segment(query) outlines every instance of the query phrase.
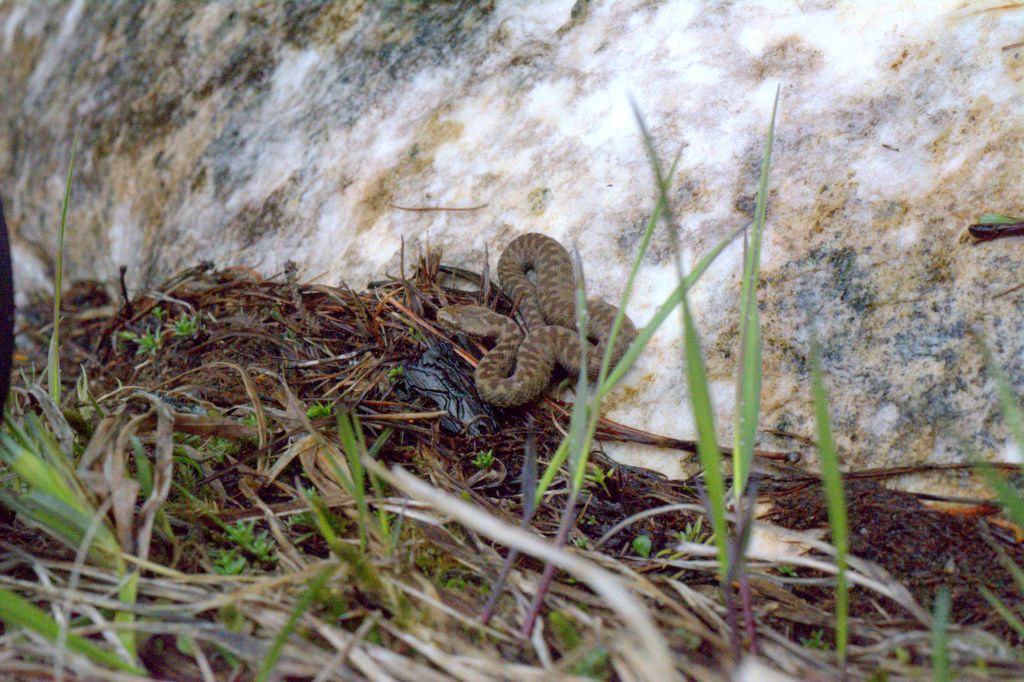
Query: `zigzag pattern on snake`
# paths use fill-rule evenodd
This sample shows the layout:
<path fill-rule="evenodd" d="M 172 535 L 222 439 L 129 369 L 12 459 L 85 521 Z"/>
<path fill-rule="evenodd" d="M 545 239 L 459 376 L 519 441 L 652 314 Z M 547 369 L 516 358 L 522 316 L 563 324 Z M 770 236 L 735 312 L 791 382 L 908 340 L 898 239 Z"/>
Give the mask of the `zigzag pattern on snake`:
<path fill-rule="evenodd" d="M 514 321 L 483 306 L 463 305 L 446 306 L 438 311 L 437 320 L 450 330 L 485 339 L 496 339 L 495 345 L 480 361 L 475 371 L 475 383 L 481 398 L 487 402 L 502 407 L 515 407 L 536 399 L 549 383 L 555 364 L 560 365 L 571 375 L 578 376 L 580 343 L 576 327 L 572 261 L 567 251 L 557 241 L 539 233 L 527 233 L 513 240 L 501 255 L 498 266 L 499 283 L 517 304 L 527 330 L 526 335 Z M 618 309 L 600 299 L 588 299 L 588 348 L 587 366 L 590 379 L 596 378 L 612 325 Z M 636 336 L 635 325 L 625 316 L 612 354 L 612 364 L 616 363 Z M 535 282 L 528 277 L 532 270 Z"/>

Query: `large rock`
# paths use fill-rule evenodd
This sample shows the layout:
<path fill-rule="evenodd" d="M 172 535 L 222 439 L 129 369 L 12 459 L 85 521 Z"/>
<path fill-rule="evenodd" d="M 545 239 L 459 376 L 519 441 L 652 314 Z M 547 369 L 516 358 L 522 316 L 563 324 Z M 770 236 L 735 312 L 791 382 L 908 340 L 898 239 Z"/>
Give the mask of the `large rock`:
<path fill-rule="evenodd" d="M 618 296 L 654 198 L 653 183 L 627 97 L 636 98 L 666 160 L 682 147 L 682 161 L 672 184 L 687 265 L 750 215 L 773 94 L 782 87 L 761 291 L 764 332 L 764 429 L 814 437 L 807 361 L 810 318 L 822 339 L 838 439 L 848 468 L 1001 457 L 1007 434 L 970 329 L 987 338 L 1020 393 L 1024 382 L 1022 292 L 995 295 L 1023 281 L 1024 240 L 969 244 L 961 240 L 964 226 L 985 210 L 1024 211 L 1021 115 L 1024 13 L 959 10 L 960 2 L 845 5 L 711 2 L 375 3 L 96 3 L 15 0 L 0 4 L 0 182 L 15 240 L 19 288 L 49 287 L 60 197 L 74 133 L 80 136 L 68 240 L 68 276 L 114 278 L 119 265 L 129 265 L 129 282 L 140 287 L 198 259 L 249 265 L 270 276 L 295 260 L 306 277 L 358 286 L 388 270 L 396 274 L 401 237 L 409 254 L 427 243 L 444 249 L 450 261 L 478 267 L 486 245 L 493 259 L 514 235 L 535 229 L 580 246 L 591 289 L 612 301 Z M 674 317 L 609 404 L 612 419 L 680 437 L 692 437 Z M 724 444 L 730 439 L 741 247 L 728 249 L 694 292 Z M 675 284 L 670 241 L 660 227 L 643 267 L 630 313 L 642 325 Z M 687 460 L 674 454 L 637 449 L 619 452 L 676 475 Z M 789 449 L 793 442 L 764 436 L 762 446 Z M 474 208 L 466 211 L 409 211 L 398 208 Z"/>

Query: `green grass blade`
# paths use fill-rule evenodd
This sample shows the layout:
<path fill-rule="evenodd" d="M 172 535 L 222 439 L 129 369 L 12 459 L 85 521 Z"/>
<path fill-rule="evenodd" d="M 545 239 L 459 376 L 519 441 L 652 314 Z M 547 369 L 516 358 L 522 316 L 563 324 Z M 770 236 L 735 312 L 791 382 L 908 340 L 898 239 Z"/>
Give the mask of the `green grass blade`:
<path fill-rule="evenodd" d="M 977 224 L 987 225 L 1014 224 L 1024 221 L 1024 218 L 1016 217 L 993 213 L 985 213 L 977 219 Z"/>
<path fill-rule="evenodd" d="M 543 496 L 553 481 L 569 452 L 569 446 L 568 439 L 563 439 L 546 467 L 544 472 L 539 481 L 534 494 L 535 508 L 539 506 L 543 500 Z"/>
<path fill-rule="evenodd" d="M 768 197 L 768 182 L 770 174 L 770 164 L 779 94 L 777 89 L 762 158 L 754 217 L 749 246 L 746 250 L 740 300 L 740 337 L 739 364 L 737 368 L 736 409 L 734 413 L 733 483 L 737 499 L 742 496 L 749 476 L 759 418 L 762 382 L 762 349 L 757 294 L 764 227 Z"/>
<path fill-rule="evenodd" d="M 344 471 L 332 460 L 332 465 L 336 474 L 356 503 L 359 519 L 360 548 L 365 551 L 367 547 L 370 515 L 369 506 L 366 499 L 365 480 L 365 474 L 360 456 L 365 450 L 356 434 L 358 430 L 351 415 L 347 412 L 339 411 L 337 415 L 337 420 L 339 437 L 348 467 L 349 475 L 345 475 Z"/>
<path fill-rule="evenodd" d="M 385 505 L 378 505 L 378 523 L 382 536 L 385 540 L 391 537 L 392 531 L 390 520 L 391 513 L 386 510 Z M 386 428 L 380 434 L 369 449 L 366 456 L 371 459 L 375 459 L 378 453 L 391 436 L 394 431 L 392 428 Z M 385 494 L 383 482 L 372 471 L 367 473 L 374 492 L 374 495 L 378 498 L 383 498 Z M 393 529 L 397 532 L 399 529 Z"/>
<path fill-rule="evenodd" d="M 52 642 L 57 642 L 60 630 L 60 626 L 49 614 L 18 595 L 7 590 L 0 589 L 0 618 L 11 628 L 17 627 L 34 631 Z M 108 668 L 140 674 L 144 674 L 142 670 L 124 661 L 113 653 L 99 647 L 90 640 L 73 633 L 65 633 L 65 644 L 68 649 Z"/>
<path fill-rule="evenodd" d="M 654 177 L 656 189 L 658 190 L 660 200 L 664 203 L 665 210 L 670 212 L 670 202 L 668 196 L 668 180 L 665 174 L 651 134 L 636 102 L 630 97 L 630 103 L 635 122 L 640 130 L 642 139 Z"/>
<path fill-rule="evenodd" d="M 1018 451 L 1024 454 L 1024 414 L 1003 370 L 996 361 L 987 345 L 981 338 L 976 336 L 976 340 L 982 351 L 988 371 L 996 385 L 998 400 L 1005 420 Z"/>
<path fill-rule="evenodd" d="M 725 497 L 724 480 L 721 468 L 721 453 L 717 444 L 717 432 L 714 425 L 713 410 L 698 334 L 690 309 L 686 292 L 686 280 L 677 262 L 677 271 L 679 287 L 683 288 L 681 303 L 684 338 L 684 355 L 691 406 L 698 433 L 698 453 L 703 468 L 722 580 L 730 573 L 725 514 Z M 640 130 L 654 176 L 660 202 L 664 207 L 664 216 L 675 246 L 675 253 L 678 258 L 678 248 L 670 218 L 672 213 L 668 184 L 651 136 L 635 102 L 631 102 L 635 119 Z"/>
<path fill-rule="evenodd" d="M 153 491 L 153 470 L 152 465 L 139 439 L 136 435 L 132 435 L 130 439 L 132 450 L 136 465 L 136 478 L 139 484 L 143 497 L 149 497 Z"/>
<path fill-rule="evenodd" d="M 1000 547 L 999 557 L 1000 562 L 1013 578 L 1017 587 L 1018 592 L 1024 594 L 1024 572 L 1010 556 Z"/>
<path fill-rule="evenodd" d="M 818 445 L 826 503 L 833 544 L 836 549 L 837 577 L 835 608 L 836 654 L 840 668 L 845 666 L 849 631 L 848 615 L 849 611 L 849 590 L 846 571 L 849 542 L 848 519 L 841 473 L 832 431 L 827 391 L 824 385 L 819 345 L 814 339 L 811 352 L 812 382 Z"/>
<path fill-rule="evenodd" d="M 74 466 L 74 462 L 53 432 L 35 413 L 28 413 L 24 420 L 25 431 L 29 438 L 30 448 L 58 473 L 63 476 L 68 485 L 74 488 L 82 498 L 87 497 L 83 487 L 78 481 Z"/>
<path fill-rule="evenodd" d="M 24 467 L 19 473 L 32 490 L 45 492 L 88 515 L 93 511 L 92 498 L 79 480 L 73 465 L 73 461 L 63 449 L 53 434 L 35 413 L 27 413 L 21 426 L 5 415 L 8 433 L 0 433 L 0 460 L 7 461 L 12 468 Z"/>
<path fill-rule="evenodd" d="M 629 358 L 628 365 L 616 374 L 617 378 L 611 381 L 607 380 L 613 351 L 625 317 L 625 313 L 640 266 L 647 251 L 653 231 L 664 209 L 664 202 L 659 198 L 642 235 L 641 242 L 625 284 L 617 313 L 611 328 L 596 383 L 599 388 L 594 391 L 593 402 L 586 401 L 581 396 L 589 395 L 589 384 L 584 389 L 585 393 L 580 393 L 581 388 L 578 384 L 575 405 L 589 404 L 589 417 L 585 449 L 589 452 L 589 445 L 596 430 L 596 423 L 599 416 L 601 401 L 635 361 L 644 346 L 631 346 L 632 354 L 626 353 Z M 575 450 L 564 441 L 549 462 L 534 492 L 535 504 L 539 504 L 543 495 L 550 485 L 569 453 Z M 587 462 L 583 461 L 581 465 L 577 462 L 574 478 L 581 485 Z M 678 154 L 672 167 L 673 173 L 680 158 Z M 645 338 L 644 344 L 653 334 L 653 328 Z M 586 304 L 584 287 L 583 305 Z"/>
<path fill-rule="evenodd" d="M 591 407 L 589 397 L 587 343 L 580 343 L 580 371 L 578 376 L 573 408 L 571 413 L 568 438 L 569 444 L 568 451 L 570 468 L 573 472 L 572 482 L 573 496 L 577 495 L 583 487 L 589 452 L 588 426 L 591 420 Z M 584 273 L 577 248 L 573 248 L 572 254 L 575 273 L 575 295 L 577 330 L 579 339 L 588 339 L 589 314 L 586 297 Z"/>
<path fill-rule="evenodd" d="M 989 590 L 984 585 L 980 585 L 979 590 L 982 595 L 994 609 L 1017 634 L 1020 637 L 1024 638 L 1024 623 L 1019 616 L 996 595 Z"/>
<path fill-rule="evenodd" d="M 976 336 L 975 338 L 983 354 L 987 369 L 995 384 L 1000 408 L 1018 452 L 1024 453 L 1024 414 L 1002 368 L 996 361 L 984 340 Z M 1024 500 L 1016 489 L 1008 483 L 1004 476 L 988 463 L 981 463 L 979 469 L 990 488 L 992 488 L 1011 520 L 1020 527 L 1024 527 Z"/>
<path fill-rule="evenodd" d="M 729 563 L 725 514 L 725 488 L 721 465 L 721 454 L 717 444 L 717 434 L 714 424 L 713 409 L 698 335 L 685 294 L 682 302 L 684 333 L 684 348 L 687 381 L 691 404 L 698 433 L 698 453 L 704 473 L 707 493 L 712 516 L 712 527 L 714 532 L 721 574 L 724 578 L 729 572 Z"/>
<path fill-rule="evenodd" d="M 603 399 L 631 368 L 656 331 L 682 301 L 685 294 L 699 279 L 726 247 L 740 234 L 746 229 L 747 225 L 742 225 L 719 242 L 700 259 L 693 269 L 659 307 L 650 321 L 643 327 L 615 367 L 610 372 L 596 392 L 595 399 L 599 401 Z M 550 486 L 568 454 L 567 444 L 564 440 L 552 457 L 538 483 L 535 494 L 535 501 L 539 505 L 546 491 Z M 663 204 L 659 202 L 659 206 L 652 215 L 650 225 L 660 217 Z M 642 258 L 642 249 L 637 258 L 637 264 Z"/>
<path fill-rule="evenodd" d="M 341 561 L 350 566 L 360 587 L 374 594 L 387 595 L 386 586 L 371 561 L 371 555 L 341 540 L 332 524 L 332 513 L 319 496 L 314 493 L 310 493 L 307 498 L 310 508 L 312 519 L 318 531 L 334 555 Z"/>
<path fill-rule="evenodd" d="M 56 259 L 56 266 L 54 290 L 53 328 L 48 351 L 48 384 L 49 394 L 59 406 L 60 402 L 59 332 L 63 268 L 63 251 L 67 214 L 69 205 L 71 186 L 78 144 L 78 135 L 77 130 L 72 143 L 71 156 L 68 169 L 61 210 Z"/>
<path fill-rule="evenodd" d="M 257 682 L 265 682 L 269 680 L 274 667 L 279 659 L 285 643 L 290 635 L 295 631 L 298 620 L 312 605 L 317 596 L 340 566 L 336 564 L 327 566 L 311 580 L 308 587 L 299 598 L 291 611 L 285 624 L 274 638 L 261 665 L 256 677 Z"/>
<path fill-rule="evenodd" d="M 121 548 L 106 516 L 98 516 L 91 496 L 80 482 L 69 458 L 55 438 L 38 416 L 32 413 L 26 415 L 23 424 L 17 424 L 8 412 L 4 419 L 7 429 L 0 436 L 0 459 L 19 479 L 23 492 L 17 493 L 10 489 L 0 489 L 0 501 L 17 512 L 24 522 L 38 527 L 56 539 L 77 550 L 86 538 L 91 538 L 87 556 L 95 564 L 122 571 Z"/>
<path fill-rule="evenodd" d="M 951 679 L 948 643 L 948 628 L 950 620 L 951 600 L 948 588 L 943 587 L 938 593 L 935 600 L 933 611 L 934 618 L 932 632 L 932 677 L 935 682 L 946 682 Z"/>
<path fill-rule="evenodd" d="M 78 549 L 86 537 L 92 524 L 92 517 L 44 493 L 35 491 L 19 496 L 14 495 L 5 490 L 0 490 L 0 502 L 19 514 L 23 522 L 36 526 L 72 549 Z M 87 555 L 93 564 L 118 570 L 121 551 L 120 546 L 104 518 L 95 531 Z"/>
<path fill-rule="evenodd" d="M 613 388 L 632 367 L 647 344 L 667 318 L 680 304 L 687 293 L 728 245 L 747 228 L 746 224 L 735 230 L 723 239 L 700 259 L 693 269 L 659 307 L 648 323 L 638 331 L 637 336 L 602 385 L 599 393 L 602 398 Z"/>
<path fill-rule="evenodd" d="M 620 304 L 609 335 L 609 341 L 606 346 L 598 376 L 597 385 L 604 388 L 611 366 L 611 360 L 625 315 L 626 308 L 631 297 L 636 278 L 643 260 L 647 253 L 654 229 L 666 208 L 665 202 L 660 193 L 658 199 L 645 228 L 622 293 Z M 668 177 L 673 178 L 682 155 L 680 150 L 673 161 Z M 606 395 L 607 390 L 598 391 L 598 402 Z"/>
<path fill-rule="evenodd" d="M 81 504 L 77 495 L 55 468 L 32 450 L 19 444 L 6 433 L 0 433 L 0 460 L 4 461 L 21 479 L 31 491 L 43 493 L 82 513 L 86 513 L 86 508 Z"/>
<path fill-rule="evenodd" d="M 756 296 L 752 296 L 753 303 L 746 303 L 747 310 L 742 316 L 740 339 L 740 347 L 737 370 L 736 407 L 734 414 L 733 475 L 733 485 L 738 499 L 745 491 L 751 469 L 760 409 L 760 397 L 762 385 L 762 355 L 759 313 L 756 302 Z"/>
<path fill-rule="evenodd" d="M 114 620 L 124 628 L 119 629 L 117 635 L 125 648 L 133 657 L 137 657 L 137 643 L 136 632 L 127 626 L 135 621 L 135 614 L 128 610 L 120 610 L 115 613 Z M 137 601 L 140 573 L 137 569 L 129 574 L 119 590 L 118 597 L 122 603 L 134 605 Z"/>
<path fill-rule="evenodd" d="M 1005 510 L 1011 521 L 1019 527 L 1024 529 L 1024 500 L 1018 492 L 997 469 L 987 462 L 980 462 L 978 469 L 986 480 L 987 485 L 995 492 L 998 500 Z"/>

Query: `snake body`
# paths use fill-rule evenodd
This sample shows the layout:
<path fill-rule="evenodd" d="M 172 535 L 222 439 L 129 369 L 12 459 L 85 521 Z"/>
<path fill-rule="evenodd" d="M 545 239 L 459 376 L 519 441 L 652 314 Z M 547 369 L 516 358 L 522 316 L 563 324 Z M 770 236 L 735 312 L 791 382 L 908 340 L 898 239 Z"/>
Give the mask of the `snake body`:
<path fill-rule="evenodd" d="M 580 340 L 576 331 L 575 290 L 571 257 L 558 241 L 538 233 L 529 233 L 514 239 L 500 256 L 497 273 L 502 287 L 516 301 L 527 330 L 525 334 L 511 319 L 483 306 L 455 305 L 439 309 L 437 320 L 447 328 L 480 338 L 496 339 L 495 345 L 480 361 L 475 372 L 475 383 L 481 398 L 487 402 L 502 407 L 515 407 L 534 400 L 547 387 L 556 363 L 573 376 L 579 375 Z M 588 376 L 596 379 L 617 308 L 599 299 L 589 299 L 588 304 Z M 636 335 L 636 329 L 628 317 L 624 317 L 612 356 L 613 365 L 620 358 Z"/>

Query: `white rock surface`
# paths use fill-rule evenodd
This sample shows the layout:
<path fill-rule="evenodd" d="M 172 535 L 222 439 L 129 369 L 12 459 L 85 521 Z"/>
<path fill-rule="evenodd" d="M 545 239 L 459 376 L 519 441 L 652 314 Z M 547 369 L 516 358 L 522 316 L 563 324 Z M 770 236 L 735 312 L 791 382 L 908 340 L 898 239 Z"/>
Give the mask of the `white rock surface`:
<path fill-rule="evenodd" d="M 493 263 L 504 244 L 523 231 L 541 231 L 580 248 L 591 289 L 609 299 L 617 298 L 654 199 L 653 183 L 627 97 L 642 109 L 665 160 L 683 148 L 674 194 L 686 266 L 750 216 L 773 95 L 782 87 L 762 281 L 765 373 L 762 428 L 814 436 L 807 363 L 809 313 L 819 328 L 843 460 L 849 468 L 963 461 L 966 456 L 1000 457 L 1007 435 L 969 328 L 987 337 L 1020 393 L 1024 391 L 1024 292 L 996 295 L 1023 281 L 1024 241 L 962 242 L 963 228 L 984 211 L 1023 212 L 1021 84 L 1024 73 L 1024 14 L 970 2 L 570 2 L 426 3 L 369 3 L 355 11 L 317 3 L 264 6 L 162 2 L 116 6 L 8 0 L 0 2 L 0 184 L 14 236 L 20 290 L 48 286 L 58 210 L 73 132 L 82 126 L 69 239 L 69 276 L 114 278 L 120 264 L 130 265 L 129 281 L 140 287 L 204 257 L 220 265 L 247 264 L 270 276 L 295 260 L 306 277 L 358 286 L 396 268 L 401 237 L 411 253 L 429 241 L 457 265 L 478 266 L 486 245 Z M 634 426 L 683 438 L 693 436 L 674 326 L 660 332 L 648 354 L 610 401 L 609 417 Z M 723 443 L 730 441 L 741 248 L 732 246 L 691 295 L 704 339 Z M 641 272 L 630 314 L 641 325 L 675 286 L 670 243 L 661 226 Z M 618 449 L 617 454 L 679 476 L 687 459 L 651 449 Z M 481 207 L 471 211 L 411 212 L 393 207 Z M 762 446 L 788 450 L 794 442 L 765 436 Z M 935 480 L 914 478 L 907 487 L 936 486 Z"/>

